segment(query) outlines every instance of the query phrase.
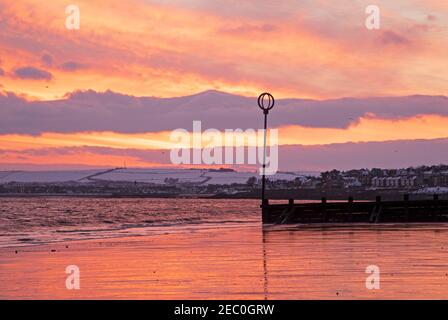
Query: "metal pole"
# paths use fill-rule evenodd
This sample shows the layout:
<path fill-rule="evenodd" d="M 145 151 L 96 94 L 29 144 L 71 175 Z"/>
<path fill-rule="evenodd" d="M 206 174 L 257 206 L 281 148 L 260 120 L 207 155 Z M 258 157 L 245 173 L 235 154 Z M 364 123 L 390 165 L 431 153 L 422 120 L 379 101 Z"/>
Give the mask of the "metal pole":
<path fill-rule="evenodd" d="M 262 197 L 262 203 L 265 198 L 265 178 L 266 158 L 266 153 L 267 133 L 267 120 L 268 110 L 264 110 L 264 146 L 263 155 L 262 174 L 262 194 L 261 199 Z"/>
<path fill-rule="evenodd" d="M 275 101 L 274 97 L 269 93 L 266 92 L 261 94 L 258 98 L 258 106 L 263 110 L 264 116 L 264 141 L 263 152 L 262 175 L 262 192 L 261 197 L 262 203 L 263 205 L 265 200 L 266 178 L 266 156 L 267 134 L 267 118 L 270 110 L 274 107 Z"/>

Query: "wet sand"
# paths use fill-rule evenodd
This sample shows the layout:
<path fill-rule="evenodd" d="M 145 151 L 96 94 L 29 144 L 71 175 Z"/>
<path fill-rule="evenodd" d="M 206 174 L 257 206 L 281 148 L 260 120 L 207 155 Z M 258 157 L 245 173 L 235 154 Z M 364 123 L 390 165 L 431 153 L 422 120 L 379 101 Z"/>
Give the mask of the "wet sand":
<path fill-rule="evenodd" d="M 384 299 L 448 298 L 448 229 L 446 225 L 412 226 L 381 226 L 330 228 L 263 228 L 257 222 L 247 225 L 221 227 L 216 226 L 186 228 L 175 232 L 147 236 L 65 242 L 51 244 L 5 248 L 0 248 L 0 298 L 5 299 L 224 299 Z M 81 290 L 67 290 L 65 284 L 67 275 L 64 271 L 68 265 L 77 265 L 80 269 Z M 368 265 L 380 266 L 380 290 L 366 290 L 365 282 L 368 275 L 364 271 Z"/>

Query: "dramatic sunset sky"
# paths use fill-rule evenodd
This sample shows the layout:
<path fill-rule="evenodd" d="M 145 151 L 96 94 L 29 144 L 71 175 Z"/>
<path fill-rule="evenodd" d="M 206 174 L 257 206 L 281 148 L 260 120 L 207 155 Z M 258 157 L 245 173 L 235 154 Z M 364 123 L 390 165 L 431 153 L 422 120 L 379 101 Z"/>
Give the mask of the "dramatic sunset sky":
<path fill-rule="evenodd" d="M 334 1 L 312 0 L 76 0 L 72 1 L 0 0 L 0 169 L 48 169 L 121 166 L 125 160 L 128 166 L 145 167 L 169 165 L 170 133 L 175 128 L 191 129 L 193 120 L 202 120 L 204 128 L 258 128 L 262 123 L 262 115 L 257 109 L 255 96 L 264 91 L 270 91 L 278 101 L 270 119 L 272 127 L 279 128 L 281 169 L 314 170 L 357 167 L 390 167 L 448 162 L 448 88 L 448 0 L 342 0 Z M 381 8 L 381 30 L 367 30 L 365 8 L 371 3 Z M 79 6 L 81 15 L 81 30 L 67 30 L 65 8 L 71 4 Z"/>

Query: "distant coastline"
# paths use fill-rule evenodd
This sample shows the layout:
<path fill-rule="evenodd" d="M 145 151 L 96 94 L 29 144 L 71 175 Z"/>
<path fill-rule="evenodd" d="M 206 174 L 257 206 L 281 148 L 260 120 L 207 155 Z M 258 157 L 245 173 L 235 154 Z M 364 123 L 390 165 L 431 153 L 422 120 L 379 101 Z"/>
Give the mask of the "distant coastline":
<path fill-rule="evenodd" d="M 20 193 L 6 193 L 0 194 L 0 198 L 62 198 L 118 198 L 166 199 L 235 199 L 256 199 L 260 199 L 260 191 L 254 191 L 230 195 L 226 194 L 208 195 L 195 194 L 187 195 L 161 194 L 85 194 L 37 193 L 30 193 L 26 194 Z M 321 200 L 322 197 L 332 200 L 341 201 L 346 200 L 350 197 L 353 197 L 357 200 L 374 200 L 376 196 L 380 196 L 385 200 L 402 200 L 404 192 L 375 192 L 355 193 L 351 192 L 339 193 L 323 193 L 319 192 L 300 194 L 291 190 L 270 190 L 273 192 L 267 192 L 267 198 L 274 200 L 284 200 L 291 199 L 309 201 Z M 431 199 L 434 193 L 427 193 L 425 194 L 413 194 L 411 199 Z"/>
<path fill-rule="evenodd" d="M 190 198 L 213 199 L 259 199 L 261 192 L 261 179 L 257 172 L 241 172 L 230 169 L 155 169 L 115 168 L 115 169 L 67 171 L 0 171 L 0 197 L 73 197 L 96 198 Z M 280 172 L 268 177 L 267 190 L 267 198 L 275 199 L 320 200 L 323 196 L 330 200 L 345 200 L 351 197 L 360 200 L 372 200 L 379 195 L 386 200 L 402 199 L 404 194 L 409 194 L 412 199 L 426 199 L 435 194 L 443 195 L 448 193 L 448 165 L 426 166 L 399 169 L 360 169 L 345 171 L 333 170 L 319 173 L 301 172 Z"/>

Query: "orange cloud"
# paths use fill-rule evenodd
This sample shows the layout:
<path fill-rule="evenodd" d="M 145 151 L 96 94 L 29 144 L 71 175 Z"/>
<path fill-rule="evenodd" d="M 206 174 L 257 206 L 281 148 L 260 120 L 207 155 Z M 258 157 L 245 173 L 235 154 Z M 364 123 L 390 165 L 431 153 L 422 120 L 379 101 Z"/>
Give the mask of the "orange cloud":
<path fill-rule="evenodd" d="M 244 5 L 245 10 L 255 5 L 257 10 L 233 11 L 232 3 L 219 11 L 218 2 L 206 8 L 183 5 L 179 2 L 107 1 L 77 1 L 81 11 L 81 31 L 67 31 L 64 26 L 66 1 L 59 0 L 43 5 L 30 0 L 18 1 L 5 0 L 1 12 L 6 27 L 1 32 L 2 68 L 8 72 L 3 82 L 6 89 L 27 94 L 42 99 L 50 99 L 76 89 L 112 90 L 135 95 L 177 96 L 213 88 L 229 92 L 254 95 L 266 89 L 274 91 L 278 97 L 290 96 L 322 98 L 345 96 L 424 94 L 445 94 L 448 68 L 444 53 L 448 50 L 447 25 L 442 18 L 447 15 L 446 7 L 438 5 L 435 1 L 411 3 L 401 0 L 397 4 L 382 2 L 384 29 L 378 32 L 370 32 L 363 27 L 364 4 L 360 3 L 354 7 L 352 2 L 339 2 L 335 4 L 319 1 L 297 5 L 287 1 L 281 5 L 265 6 L 250 2 Z M 10 78 L 8 74 L 14 67 L 41 65 L 41 54 L 48 52 L 54 56 L 54 64 L 46 70 L 53 74 L 53 80 L 47 85 Z M 70 73 L 59 67 L 70 60 L 90 67 Z M 392 33 L 398 38 L 407 40 L 408 45 L 396 46 L 383 39 Z M 441 18 L 428 21 L 423 14 L 428 11 Z M 398 8 L 406 3 L 406 14 Z M 431 24 L 429 28 L 414 28 L 424 24 Z M 266 20 L 267 16 L 279 18 Z"/>

